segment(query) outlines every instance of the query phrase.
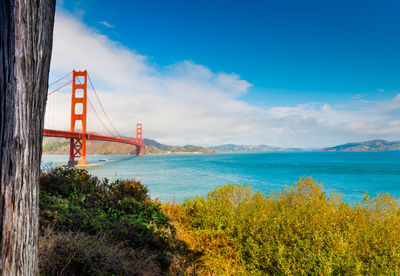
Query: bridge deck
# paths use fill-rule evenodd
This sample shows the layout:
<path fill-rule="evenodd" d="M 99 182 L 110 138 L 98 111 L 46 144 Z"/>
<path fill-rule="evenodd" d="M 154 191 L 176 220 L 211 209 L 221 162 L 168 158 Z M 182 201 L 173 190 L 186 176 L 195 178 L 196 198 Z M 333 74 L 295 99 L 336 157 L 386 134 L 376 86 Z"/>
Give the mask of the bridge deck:
<path fill-rule="evenodd" d="M 106 141 L 122 143 L 129 144 L 141 147 L 145 147 L 143 140 L 132 139 L 132 140 L 125 139 L 121 137 L 113 137 L 94 134 L 89 133 L 85 134 L 81 133 L 68 131 L 64 131 L 48 129 L 44 129 L 44 131 L 43 135 L 49 137 L 71 138 L 83 138 L 85 135 L 87 140 L 95 140 Z"/>

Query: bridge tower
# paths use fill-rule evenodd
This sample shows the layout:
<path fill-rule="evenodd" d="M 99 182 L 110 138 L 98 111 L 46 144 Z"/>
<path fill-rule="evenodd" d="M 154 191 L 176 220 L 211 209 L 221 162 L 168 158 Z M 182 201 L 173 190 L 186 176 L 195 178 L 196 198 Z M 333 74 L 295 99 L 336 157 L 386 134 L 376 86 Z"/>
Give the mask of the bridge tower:
<path fill-rule="evenodd" d="M 81 138 L 70 138 L 70 156 L 68 164 L 70 166 L 75 166 L 76 164 L 79 166 L 87 166 L 86 155 L 87 116 L 87 71 L 77 71 L 73 71 L 72 89 L 71 112 L 71 126 L 70 131 L 75 132 L 76 125 L 77 121 L 81 123 Z M 80 160 L 77 162 L 75 161 L 75 157 L 80 157 Z M 83 77 L 83 82 L 80 81 L 79 77 Z"/>
<path fill-rule="evenodd" d="M 143 145 L 142 132 L 142 124 L 140 123 L 137 124 L 137 128 L 136 139 L 138 144 L 139 144 L 136 148 L 136 155 L 142 155 L 143 153 Z"/>

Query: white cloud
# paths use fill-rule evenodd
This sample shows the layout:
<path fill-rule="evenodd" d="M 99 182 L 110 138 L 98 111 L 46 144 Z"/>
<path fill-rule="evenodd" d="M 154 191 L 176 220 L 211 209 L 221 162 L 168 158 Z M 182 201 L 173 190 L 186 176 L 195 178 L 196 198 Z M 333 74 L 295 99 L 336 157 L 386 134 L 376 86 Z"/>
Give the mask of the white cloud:
<path fill-rule="evenodd" d="M 212 145 L 226 143 L 251 144 L 265 144 L 289 147 L 317 147 L 352 141 L 374 138 L 400 138 L 400 121 L 396 118 L 400 113 L 400 95 L 391 101 L 365 105 L 359 101 L 356 109 L 339 107 L 323 103 L 300 104 L 293 107 L 281 106 L 267 109 L 255 106 L 240 100 L 240 96 L 246 94 L 251 84 L 234 73 L 213 72 L 205 66 L 189 61 L 183 61 L 164 67 L 150 63 L 146 57 L 131 50 L 86 26 L 79 19 L 65 13 L 57 13 L 56 17 L 51 74 L 51 81 L 73 69 L 81 70 L 87 69 L 108 114 L 117 129 L 124 135 L 134 135 L 137 122 L 143 122 L 144 137 L 156 139 L 163 143 Z M 46 116 L 46 127 L 69 129 L 69 110 L 70 106 L 68 90 L 49 96 L 48 104 L 49 114 L 56 114 Z M 106 133 L 91 111 L 89 118 L 89 130 Z M 96 104 L 95 96 L 89 92 L 90 100 Z"/>

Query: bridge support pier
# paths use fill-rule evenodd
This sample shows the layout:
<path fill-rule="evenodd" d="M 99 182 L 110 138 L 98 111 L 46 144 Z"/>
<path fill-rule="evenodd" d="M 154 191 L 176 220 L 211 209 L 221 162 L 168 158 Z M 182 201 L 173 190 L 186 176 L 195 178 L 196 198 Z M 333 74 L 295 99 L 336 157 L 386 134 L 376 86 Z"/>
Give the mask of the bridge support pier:
<path fill-rule="evenodd" d="M 81 166 L 85 166 L 87 165 L 86 156 L 86 138 L 85 136 L 82 138 L 71 138 L 70 141 L 70 156 L 68 164 L 68 166 L 72 167 L 76 165 Z M 75 161 L 75 157 L 79 157 L 80 159 L 79 161 Z"/>
<path fill-rule="evenodd" d="M 136 146 L 136 155 L 140 156 L 143 155 L 143 147 L 141 146 Z"/>
<path fill-rule="evenodd" d="M 77 164 L 79 166 L 87 166 L 86 153 L 86 137 L 84 136 L 81 140 L 81 146 L 80 159 Z"/>

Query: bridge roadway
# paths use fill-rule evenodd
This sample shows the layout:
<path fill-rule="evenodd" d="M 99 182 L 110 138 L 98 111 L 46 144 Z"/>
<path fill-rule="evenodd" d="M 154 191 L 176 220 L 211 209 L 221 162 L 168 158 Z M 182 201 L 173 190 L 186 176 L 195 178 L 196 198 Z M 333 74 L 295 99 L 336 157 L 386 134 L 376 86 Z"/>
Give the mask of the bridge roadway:
<path fill-rule="evenodd" d="M 95 134 L 87 133 L 86 134 L 75 132 L 68 131 L 64 131 L 48 129 L 44 129 L 44 131 L 43 135 L 49 137 L 71 138 L 81 139 L 85 136 L 87 140 L 96 140 L 105 141 L 116 142 L 134 145 L 140 147 L 145 147 L 143 140 L 137 141 L 139 140 L 135 139 L 130 140 L 119 137 L 115 137 L 105 136 Z"/>

